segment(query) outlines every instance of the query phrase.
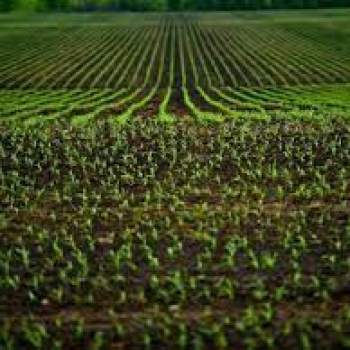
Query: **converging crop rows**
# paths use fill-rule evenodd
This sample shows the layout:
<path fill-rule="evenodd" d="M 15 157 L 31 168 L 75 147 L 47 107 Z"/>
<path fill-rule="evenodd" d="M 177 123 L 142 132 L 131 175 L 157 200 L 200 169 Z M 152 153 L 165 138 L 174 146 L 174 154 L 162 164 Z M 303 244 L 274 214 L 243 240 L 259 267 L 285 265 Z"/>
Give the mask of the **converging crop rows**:
<path fill-rule="evenodd" d="M 120 116 L 122 120 L 133 115 L 150 116 L 160 115 L 164 117 L 189 115 L 209 118 L 220 115 L 232 116 L 237 111 L 268 110 L 281 108 L 281 99 L 302 94 L 312 85 L 342 84 L 350 81 L 350 61 L 346 52 L 335 45 L 331 51 L 326 45 L 329 41 L 326 25 L 318 38 L 312 29 L 306 36 L 304 26 L 282 21 L 270 24 L 263 20 L 239 21 L 226 16 L 212 15 L 213 21 L 209 20 L 209 15 L 169 14 L 165 15 L 139 15 L 127 22 L 109 18 L 105 22 L 80 25 L 68 20 L 62 24 L 47 24 L 44 33 L 40 25 L 26 26 L 16 25 L 10 36 L 5 27 L 0 29 L 0 40 L 2 47 L 0 58 L 0 79 L 1 95 L 23 95 L 24 103 L 17 109 L 3 107 L 1 113 L 2 120 L 8 120 L 9 115 L 21 120 L 27 116 L 43 120 L 74 116 L 84 123 L 101 117 Z M 346 29 L 341 21 L 335 28 L 341 33 Z"/>
<path fill-rule="evenodd" d="M 326 350 L 350 349 L 350 57 L 350 24 L 342 9 L 329 18 L 322 12 L 267 12 L 148 14 L 47 14 L 23 18 L 18 15 L 0 15 L 0 349 L 50 350 L 159 349 L 173 350 L 240 349 Z"/>

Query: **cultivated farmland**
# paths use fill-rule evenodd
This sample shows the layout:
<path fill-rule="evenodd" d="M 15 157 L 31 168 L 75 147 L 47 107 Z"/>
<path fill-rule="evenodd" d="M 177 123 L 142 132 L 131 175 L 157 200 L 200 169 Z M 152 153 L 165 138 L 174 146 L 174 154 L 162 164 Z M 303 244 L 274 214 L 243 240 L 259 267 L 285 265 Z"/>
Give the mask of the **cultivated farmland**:
<path fill-rule="evenodd" d="M 349 40 L 345 38 L 350 29 L 343 16 L 329 28 L 329 23 L 321 19 L 308 23 L 309 17 L 296 24 L 294 17 L 288 20 L 282 16 L 271 22 L 269 16 L 244 16 L 224 14 L 218 15 L 198 14 L 117 16 L 49 19 L 43 33 L 43 24 L 39 20 L 27 23 L 14 21 L 4 25 L 0 34 L 2 50 L 0 57 L 1 116 L 3 121 L 25 120 L 30 122 L 60 119 L 86 123 L 117 116 L 121 121 L 133 115 L 171 117 L 188 115 L 199 119 L 235 116 L 237 111 L 255 111 L 294 108 L 299 106 L 298 100 L 306 108 L 318 104 L 312 97 L 308 103 L 302 95 L 318 97 L 319 85 L 324 91 L 324 85 L 347 83 L 350 78 Z M 337 35 L 344 40 L 330 41 L 330 35 Z"/>
<path fill-rule="evenodd" d="M 350 102 L 350 10 L 326 11 L 148 14 L 37 15 L 27 18 L 16 15 L 0 15 L 0 349 L 345 349 L 350 347 L 350 129 L 349 124 Z"/>

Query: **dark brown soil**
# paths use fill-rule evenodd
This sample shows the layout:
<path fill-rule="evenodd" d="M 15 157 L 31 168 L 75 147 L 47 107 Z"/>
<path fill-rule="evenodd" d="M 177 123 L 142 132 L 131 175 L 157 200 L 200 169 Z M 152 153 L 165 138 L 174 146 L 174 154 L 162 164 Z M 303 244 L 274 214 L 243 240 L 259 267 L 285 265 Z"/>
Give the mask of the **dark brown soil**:
<path fill-rule="evenodd" d="M 150 118 L 154 117 L 158 114 L 159 110 L 159 107 L 163 100 L 164 94 L 165 93 L 160 93 L 158 94 L 140 110 L 136 113 L 137 115 L 142 117 L 143 118 Z"/>
<path fill-rule="evenodd" d="M 182 117 L 187 116 L 191 114 L 190 110 L 187 108 L 184 102 L 182 93 L 181 89 L 174 89 L 170 100 L 168 109 L 169 113 L 178 117 Z"/>
<path fill-rule="evenodd" d="M 218 109 L 211 105 L 206 101 L 204 99 L 197 90 L 194 89 L 189 91 L 190 96 L 192 101 L 198 109 L 199 109 L 204 112 L 213 113 L 218 113 L 219 111 Z"/>

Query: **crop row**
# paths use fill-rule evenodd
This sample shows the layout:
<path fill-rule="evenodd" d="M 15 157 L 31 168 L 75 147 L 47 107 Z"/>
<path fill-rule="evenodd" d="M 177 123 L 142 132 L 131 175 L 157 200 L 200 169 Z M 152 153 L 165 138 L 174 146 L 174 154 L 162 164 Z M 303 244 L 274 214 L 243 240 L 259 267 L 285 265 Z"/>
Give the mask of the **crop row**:
<path fill-rule="evenodd" d="M 29 124 L 57 120 L 70 121 L 74 124 L 84 124 L 99 119 L 113 119 L 123 121 L 133 116 L 146 118 L 150 117 L 166 120 L 175 116 L 188 116 L 199 119 L 212 118 L 230 118 L 240 115 L 264 115 L 292 111 L 299 112 L 300 116 L 306 113 L 333 112 L 344 114 L 350 110 L 349 97 L 349 88 L 348 84 L 342 85 L 305 86 L 278 88 L 274 87 L 266 88 L 251 88 L 247 87 L 235 88 L 214 88 L 180 89 L 170 88 L 176 76 L 174 69 L 175 59 L 171 58 L 169 64 L 171 68 L 169 78 L 169 86 L 166 90 L 160 87 L 162 77 L 161 73 L 166 62 L 166 58 L 162 56 L 156 65 L 159 66 L 158 81 L 153 87 L 147 87 L 146 83 L 135 89 L 121 89 L 115 91 L 111 89 L 101 89 L 79 90 L 75 89 L 41 90 L 2 90 L 0 94 L 0 119 L 1 123 L 22 122 Z M 175 51 L 175 45 L 173 40 L 171 50 Z M 150 69 L 145 75 L 150 77 Z M 157 60 L 156 53 L 153 61 Z M 162 45 L 166 45 L 165 40 Z"/>
<path fill-rule="evenodd" d="M 122 121 L 133 115 L 150 116 L 157 115 L 167 119 L 177 116 L 191 115 L 203 119 L 222 119 L 221 115 L 232 116 L 238 111 L 258 112 L 296 108 L 312 110 L 331 106 L 346 109 L 348 104 L 344 98 L 339 101 L 331 96 L 331 101 L 318 99 L 312 91 L 320 91 L 312 85 L 319 85 L 323 92 L 325 84 L 347 83 L 350 77 L 349 61 L 342 51 L 328 52 L 322 42 L 324 35 L 317 39 L 305 37 L 298 26 L 290 24 L 243 23 L 219 24 L 215 25 L 201 21 L 196 15 L 168 15 L 161 17 L 153 16 L 151 20 L 132 25 L 107 23 L 81 26 L 71 24 L 60 27 L 52 26 L 42 30 L 34 25 L 32 29 L 17 27 L 10 36 L 7 29 L 0 29 L 0 41 L 3 47 L 0 57 L 0 82 L 2 99 L 8 97 L 2 106 L 0 114 L 2 120 L 49 120 L 63 117 L 84 123 L 103 117 L 117 117 Z M 348 85 L 338 88 L 342 96 Z"/>
<path fill-rule="evenodd" d="M 134 88 L 145 82 L 147 69 L 151 69 L 148 84 L 152 85 L 158 80 L 158 66 L 152 65 L 153 55 L 155 51 L 158 59 L 164 54 L 167 59 L 165 67 L 161 72 L 161 86 L 167 89 L 172 68 L 175 72 L 172 85 L 190 88 L 201 87 L 273 86 L 321 83 L 346 82 L 350 77 L 350 66 L 342 53 L 330 52 L 317 40 L 305 38 L 301 33 L 279 24 L 275 26 L 259 24 L 205 25 L 189 16 L 177 16 L 159 17 L 158 24 L 118 26 L 107 25 L 79 27 L 48 28 L 41 32 L 35 25 L 32 29 L 17 29 L 12 42 L 8 41 L 6 34 L 0 35 L 0 41 L 4 44 L 0 58 L 0 87 L 5 88 L 37 89 L 66 88 Z M 174 59 L 174 66 L 170 67 L 171 55 Z M 174 40 L 176 49 L 171 49 Z"/>
<path fill-rule="evenodd" d="M 349 194 L 350 136 L 347 121 L 340 118 L 306 121 L 297 121 L 274 117 L 270 121 L 240 119 L 205 128 L 189 120 L 167 126 L 154 120 L 136 120 L 122 127 L 101 121 L 83 129 L 56 123 L 44 127 L 3 129 L 0 135 L 0 156 L 2 163 L 0 200 L 2 208 L 0 219 L 0 345 L 3 349 L 32 348 L 72 349 L 77 348 L 179 348 L 271 348 L 310 349 L 315 342 L 321 348 L 346 348 L 349 343 L 350 312 L 349 307 L 350 229 Z"/>

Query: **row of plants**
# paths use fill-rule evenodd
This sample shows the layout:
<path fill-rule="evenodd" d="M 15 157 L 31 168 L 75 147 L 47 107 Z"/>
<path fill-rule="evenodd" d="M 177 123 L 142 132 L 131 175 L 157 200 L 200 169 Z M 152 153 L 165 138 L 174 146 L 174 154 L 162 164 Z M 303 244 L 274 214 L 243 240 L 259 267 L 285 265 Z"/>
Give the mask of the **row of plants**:
<path fill-rule="evenodd" d="M 172 99 L 176 92 L 172 85 L 175 78 L 174 59 L 171 64 L 171 72 L 167 89 L 160 88 L 160 83 L 165 65 L 165 55 L 158 66 L 158 81 L 152 89 L 147 88 L 151 78 L 150 69 L 146 75 L 147 78 L 142 86 L 136 89 L 122 89 L 115 91 L 110 89 L 78 90 L 34 90 L 30 91 L 12 90 L 3 90 L 0 94 L 0 117 L 2 123 L 10 123 L 29 125 L 57 120 L 64 120 L 69 121 L 76 125 L 84 125 L 98 119 L 107 119 L 112 118 L 119 121 L 126 120 L 120 116 L 127 115 L 127 119 L 133 117 L 142 116 L 145 110 L 151 105 L 152 113 L 145 114 L 147 118 L 159 116 L 163 121 L 171 121 L 177 116 L 179 104 L 187 108 L 187 115 L 196 119 L 223 120 L 246 116 L 264 117 L 268 119 L 269 115 L 281 114 L 288 118 L 292 114 L 297 113 L 301 118 L 320 115 L 324 113 L 333 113 L 346 115 L 350 107 L 349 101 L 348 84 L 334 85 L 322 85 L 276 88 L 250 88 L 242 87 L 237 89 L 213 87 L 209 89 L 198 86 L 194 89 L 185 87 L 180 90 L 180 97 L 176 100 Z M 154 63 L 157 57 L 154 53 Z M 182 71 L 186 77 L 186 70 Z M 173 40 L 173 49 L 176 41 Z"/>
<path fill-rule="evenodd" d="M 157 81 L 158 67 L 152 67 L 152 52 L 165 35 L 167 43 L 156 55 L 161 56 L 176 55 L 174 70 L 180 72 L 180 40 L 184 43 L 184 62 L 186 73 L 186 80 L 176 81 L 181 74 L 175 74 L 174 83 L 189 88 L 213 86 L 217 88 L 228 86 L 235 88 L 242 85 L 254 87 L 343 82 L 347 82 L 350 74 L 349 62 L 342 50 L 329 51 L 325 47 L 329 40 L 321 33 L 318 39 L 311 33 L 309 38 L 301 32 L 299 22 L 278 23 L 230 21 L 218 18 L 214 25 L 188 15 L 156 15 L 150 20 L 125 23 L 117 15 L 115 24 L 109 20 L 103 23 L 82 24 L 83 28 L 75 23 L 65 22 L 63 17 L 61 25 L 44 25 L 30 22 L 30 29 L 23 18 L 23 28 L 17 27 L 11 37 L 11 46 L 8 37 L 8 27 L 0 29 L 0 43 L 3 43 L 3 53 L 0 57 L 0 86 L 4 88 L 46 89 L 51 88 L 112 88 L 118 90 L 122 88 L 134 88 L 143 84 L 146 70 L 151 67 L 151 84 Z M 167 88 L 171 60 L 167 60 L 161 84 L 161 88 Z M 340 21 L 333 24 L 333 29 L 336 33 L 344 31 L 345 21 Z M 326 26 L 328 22 L 314 20 L 310 27 L 313 34 L 314 25 Z M 170 43 L 174 35 L 177 43 L 173 52 Z"/>
<path fill-rule="evenodd" d="M 87 349 L 130 348 L 272 348 L 332 349 L 349 347 L 349 311 L 350 223 L 349 200 L 350 133 L 347 118 L 324 113 L 303 120 L 290 112 L 289 118 L 282 114 L 271 115 L 267 118 L 237 118 L 217 124 L 187 119 L 165 123 L 157 119 L 127 118 L 122 126 L 110 120 L 98 120 L 81 128 L 63 120 L 33 127 L 1 125 L 0 156 L 2 160 L 0 201 L 2 208 L 0 219 L 0 346 L 6 349 L 26 348 Z"/>

